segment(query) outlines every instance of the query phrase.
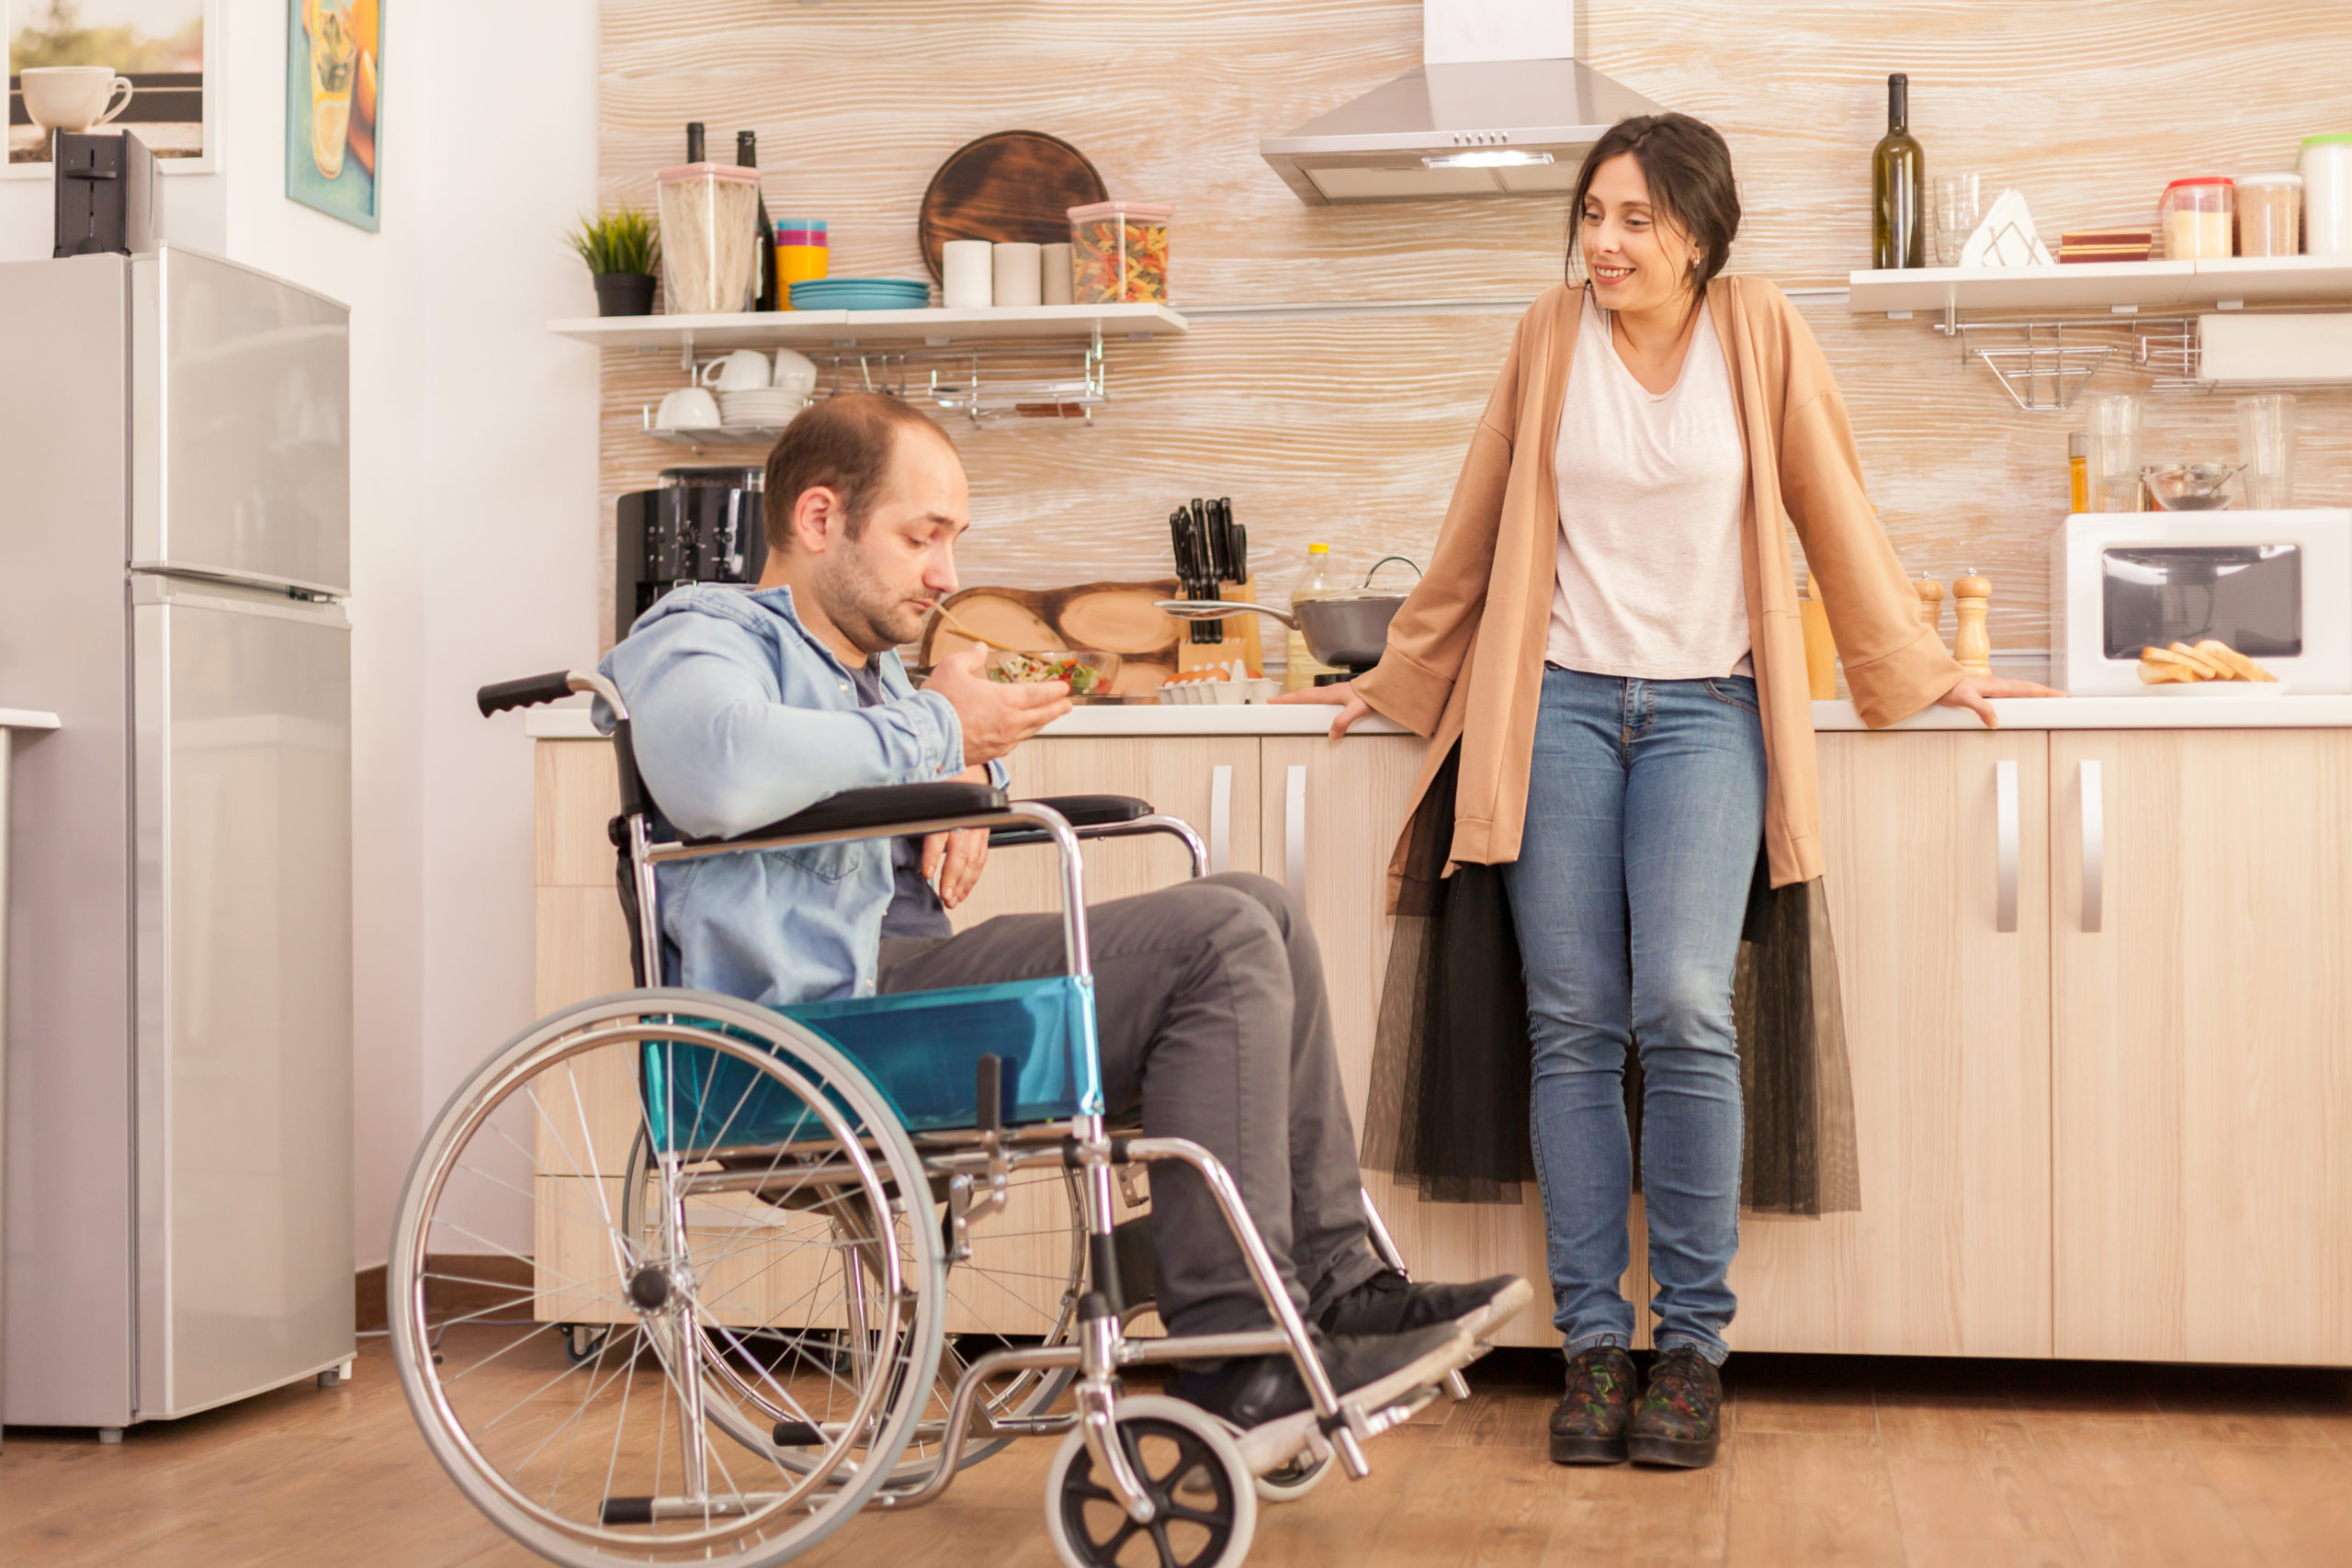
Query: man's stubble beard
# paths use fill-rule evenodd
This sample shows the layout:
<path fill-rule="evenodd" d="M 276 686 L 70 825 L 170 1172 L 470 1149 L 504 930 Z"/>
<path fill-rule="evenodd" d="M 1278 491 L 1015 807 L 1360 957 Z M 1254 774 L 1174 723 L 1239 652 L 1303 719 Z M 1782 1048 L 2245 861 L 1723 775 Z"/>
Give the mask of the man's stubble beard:
<path fill-rule="evenodd" d="M 922 613 L 910 607 L 900 594 L 886 587 L 871 570 L 858 542 L 848 541 L 850 547 L 833 558 L 823 581 L 829 616 L 848 638 L 870 656 L 888 651 L 920 637 L 922 622 Z"/>

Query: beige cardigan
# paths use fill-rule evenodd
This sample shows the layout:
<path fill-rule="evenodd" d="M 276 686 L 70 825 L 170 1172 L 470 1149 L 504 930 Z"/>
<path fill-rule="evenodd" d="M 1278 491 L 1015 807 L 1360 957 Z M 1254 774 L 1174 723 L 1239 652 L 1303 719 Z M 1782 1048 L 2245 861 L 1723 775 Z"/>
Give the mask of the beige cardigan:
<path fill-rule="evenodd" d="M 1764 279 L 1723 277 L 1711 284 L 1706 300 L 1727 359 L 1750 478 L 1742 531 L 1744 575 L 1769 771 L 1765 849 L 1773 887 L 1811 881 L 1823 874 L 1815 735 L 1797 599 L 1781 518 L 1792 520 L 1864 723 L 1883 728 L 1936 701 L 1960 679 L 1961 670 L 1919 616 L 1917 598 L 1867 497 L 1843 402 L 1816 342 L 1781 289 Z M 1458 739 L 1462 756 L 1449 863 L 1505 863 L 1519 857 L 1555 569 L 1559 514 L 1553 457 L 1578 320 L 1579 295 L 1555 284 L 1523 315 L 1488 405 L 1476 429 L 1428 570 L 1394 619 L 1383 660 L 1353 688 L 1376 711 L 1431 740 L 1414 795 L 1415 811 Z M 1409 818 L 1389 867 L 1392 909 L 1412 832 Z"/>

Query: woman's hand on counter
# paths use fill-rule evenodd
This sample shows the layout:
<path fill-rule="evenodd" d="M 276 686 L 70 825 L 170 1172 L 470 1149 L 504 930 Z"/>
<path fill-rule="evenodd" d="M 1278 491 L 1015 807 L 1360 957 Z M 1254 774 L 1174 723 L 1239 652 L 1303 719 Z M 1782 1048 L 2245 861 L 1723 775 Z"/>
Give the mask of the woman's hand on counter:
<path fill-rule="evenodd" d="M 1339 705 L 1342 710 L 1335 716 L 1329 732 L 1330 738 L 1336 739 L 1343 737 L 1353 724 L 1372 715 L 1372 707 L 1353 693 L 1351 682 L 1342 682 L 1325 685 L 1309 687 L 1274 696 L 1272 700 L 1274 704 L 1320 704 Z"/>
<path fill-rule="evenodd" d="M 1968 709 L 1977 714 L 1986 729 L 1999 728 L 1998 716 L 1991 705 L 1994 699 L 2064 697 L 2066 693 L 2032 682 L 2001 677 L 1965 674 L 1938 700 L 1939 705 Z"/>

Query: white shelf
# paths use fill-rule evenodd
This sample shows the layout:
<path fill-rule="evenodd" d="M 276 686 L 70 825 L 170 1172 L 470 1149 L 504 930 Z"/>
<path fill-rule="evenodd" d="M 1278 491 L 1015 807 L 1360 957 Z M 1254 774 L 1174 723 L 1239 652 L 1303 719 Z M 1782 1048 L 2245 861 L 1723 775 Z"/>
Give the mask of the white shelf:
<path fill-rule="evenodd" d="M 2290 301 L 2352 303 L 2352 258 L 2300 256 L 2165 262 L 2065 264 L 2021 267 L 1949 267 L 1856 271 L 1849 275 L 1849 310 L 1855 314 L 1962 310 L 2081 310 L 2214 309 L 2226 303 Z"/>
<path fill-rule="evenodd" d="M 1181 334 L 1189 329 L 1185 317 L 1160 304 L 1010 307 L 974 310 L 821 310 L 568 319 L 550 321 L 550 333 L 602 347 L 707 352 L 744 347 L 921 346 L 928 343 L 1046 342 L 1119 336 L 1144 338 Z"/>

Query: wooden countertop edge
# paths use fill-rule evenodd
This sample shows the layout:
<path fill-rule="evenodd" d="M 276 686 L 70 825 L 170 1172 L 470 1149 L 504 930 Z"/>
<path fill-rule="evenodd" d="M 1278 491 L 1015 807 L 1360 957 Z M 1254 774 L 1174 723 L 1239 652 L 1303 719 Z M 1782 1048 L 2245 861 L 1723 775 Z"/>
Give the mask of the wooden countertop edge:
<path fill-rule="evenodd" d="M 2352 728 L 2352 695 L 2203 696 L 2154 696 L 2009 700 L 1995 704 L 2005 728 L 2023 731 L 2151 729 Z M 1083 706 L 1045 729 L 1044 738 L 1134 738 L 1194 736 L 1299 737 L 1319 735 L 1329 727 L 1329 710 L 1308 705 L 1153 706 Z M 1933 707 L 1884 730 L 1866 731 L 1851 702 L 1815 702 L 1814 719 L 1817 733 L 1898 733 L 1977 730 L 1980 721 L 1965 711 Z M 583 705 L 535 708 L 525 716 L 525 734 L 540 740 L 599 739 Z M 1377 716 L 1355 727 L 1353 734 L 1403 734 L 1401 728 Z"/>

